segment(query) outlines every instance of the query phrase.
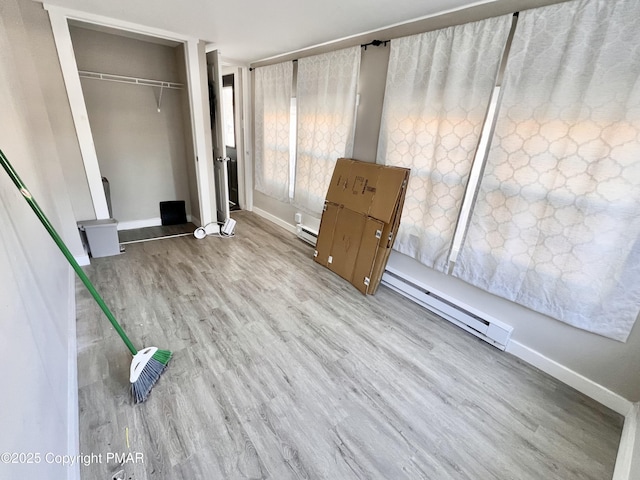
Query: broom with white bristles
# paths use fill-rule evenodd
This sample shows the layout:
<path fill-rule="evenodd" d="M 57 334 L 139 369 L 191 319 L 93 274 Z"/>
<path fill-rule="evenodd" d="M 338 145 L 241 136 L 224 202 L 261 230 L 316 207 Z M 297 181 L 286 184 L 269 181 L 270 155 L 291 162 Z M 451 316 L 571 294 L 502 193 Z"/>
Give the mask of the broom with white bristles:
<path fill-rule="evenodd" d="M 89 279 L 55 230 L 15 171 L 2 151 L 0 149 L 0 163 L 11 179 L 62 252 L 111 323 L 133 356 L 130 372 L 131 391 L 136 403 L 144 402 L 149 395 L 152 388 L 163 372 L 172 356 L 172 352 L 154 347 L 148 347 L 140 351 L 135 348 Z"/>

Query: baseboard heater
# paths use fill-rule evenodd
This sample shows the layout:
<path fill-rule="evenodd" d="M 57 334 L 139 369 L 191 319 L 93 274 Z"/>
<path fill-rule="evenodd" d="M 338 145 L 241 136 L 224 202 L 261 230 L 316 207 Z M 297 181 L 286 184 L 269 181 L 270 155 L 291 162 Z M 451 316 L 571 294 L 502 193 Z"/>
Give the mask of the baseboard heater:
<path fill-rule="evenodd" d="M 510 338 L 513 328 L 494 319 L 477 315 L 457 305 L 453 302 L 435 294 L 427 289 L 414 283 L 398 274 L 386 270 L 382 278 L 382 284 L 394 290 L 438 315 L 491 344 L 501 350 L 505 350 Z"/>
<path fill-rule="evenodd" d="M 311 245 L 316 246 L 318 234 L 318 232 L 313 230 L 310 228 L 301 224 L 297 224 L 296 227 L 298 237 Z"/>

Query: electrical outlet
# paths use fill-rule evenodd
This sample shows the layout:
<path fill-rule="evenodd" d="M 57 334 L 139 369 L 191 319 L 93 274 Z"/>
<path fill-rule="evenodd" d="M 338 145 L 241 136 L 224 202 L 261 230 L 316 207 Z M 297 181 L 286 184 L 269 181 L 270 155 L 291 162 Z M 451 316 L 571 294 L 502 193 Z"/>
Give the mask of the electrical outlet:
<path fill-rule="evenodd" d="M 300 213 L 295 213 L 295 223 L 297 224 L 301 224 L 302 222 L 302 214 Z"/>

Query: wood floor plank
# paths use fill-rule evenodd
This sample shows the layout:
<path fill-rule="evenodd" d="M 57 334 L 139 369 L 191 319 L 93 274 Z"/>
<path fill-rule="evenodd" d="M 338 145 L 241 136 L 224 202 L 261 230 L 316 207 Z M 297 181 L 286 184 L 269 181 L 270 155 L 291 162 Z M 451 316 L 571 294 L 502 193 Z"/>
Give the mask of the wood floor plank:
<path fill-rule="evenodd" d="M 128 390 L 130 355 L 82 285 L 78 283 L 78 348 L 81 452 L 142 452 L 144 463 L 101 462 L 82 466 L 83 480 L 102 480 L 123 469 L 126 480 L 163 479 L 328 479 L 465 479 L 574 480 L 611 478 L 623 418 L 576 391 L 506 353 L 501 352 L 382 286 L 374 297 L 365 297 L 336 275 L 312 261 L 313 248 L 287 232 L 249 212 L 234 212 L 237 237 L 196 239 L 191 236 L 128 245 L 123 255 L 97 259 L 86 270 L 136 345 L 171 349 L 175 356 L 145 404 L 132 405 Z"/>

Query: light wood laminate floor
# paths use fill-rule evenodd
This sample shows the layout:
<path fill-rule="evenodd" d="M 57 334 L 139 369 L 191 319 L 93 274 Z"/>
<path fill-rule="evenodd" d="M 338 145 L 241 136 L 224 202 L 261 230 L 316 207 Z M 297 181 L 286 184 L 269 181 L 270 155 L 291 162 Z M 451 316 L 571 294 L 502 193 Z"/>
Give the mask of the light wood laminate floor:
<path fill-rule="evenodd" d="M 361 479 L 460 479 L 575 480 L 611 479 L 623 418 L 507 353 L 501 352 L 382 286 L 374 297 L 364 297 L 349 284 L 312 261 L 312 248 L 291 234 L 249 212 L 237 212 L 236 237 L 196 239 L 191 236 L 129 245 L 124 255 L 94 260 L 86 270 L 136 345 L 173 349 L 176 355 L 144 404 L 133 406 L 129 393 L 128 373 L 130 362 L 128 352 L 85 289 L 78 283 L 78 326 L 80 421 L 80 449 L 85 454 L 103 454 L 102 459 L 81 467 L 83 480 L 105 480 L 122 470 L 121 478 L 129 480 L 158 479 L 317 479 L 338 480 Z M 106 457 L 108 452 L 132 453 L 125 465 Z"/>

